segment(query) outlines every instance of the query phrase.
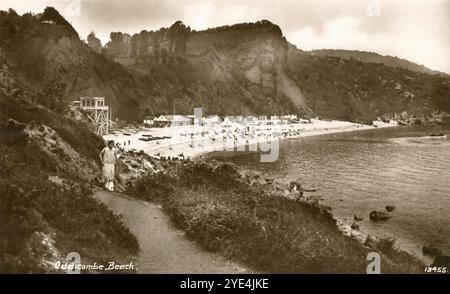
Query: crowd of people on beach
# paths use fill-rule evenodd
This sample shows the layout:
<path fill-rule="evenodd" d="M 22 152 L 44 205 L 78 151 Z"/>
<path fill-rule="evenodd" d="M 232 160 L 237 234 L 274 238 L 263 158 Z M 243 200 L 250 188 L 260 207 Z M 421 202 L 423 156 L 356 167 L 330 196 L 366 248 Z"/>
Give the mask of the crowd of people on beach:
<path fill-rule="evenodd" d="M 256 121 L 250 122 L 240 122 L 230 121 L 217 123 L 192 125 L 161 128 L 144 128 L 117 130 L 111 134 L 104 137 L 108 140 L 114 139 L 124 150 L 133 150 L 137 151 L 142 150 L 148 154 L 155 157 L 176 158 L 181 160 L 184 158 L 177 156 L 181 153 L 185 153 L 188 156 L 195 156 L 214 151 L 227 151 L 231 149 L 242 151 L 248 146 L 248 149 L 254 150 L 257 144 L 312 135 L 333 132 L 337 132 L 361 128 L 367 128 L 368 126 L 353 123 L 338 121 L 325 121 L 312 119 L 305 122 L 270 124 Z"/>
<path fill-rule="evenodd" d="M 298 123 L 294 124 L 265 125 L 263 124 L 240 124 L 239 123 L 224 125 L 220 124 L 209 126 L 200 126 L 181 130 L 178 134 L 182 138 L 180 142 L 187 142 L 188 149 L 201 148 L 207 148 L 212 145 L 221 143 L 225 146 L 230 147 L 248 146 L 256 143 L 276 141 L 285 139 L 298 138 L 309 132 L 328 132 L 333 130 L 342 129 L 346 127 L 356 128 L 363 127 L 363 125 L 357 124 L 351 124 L 344 127 L 339 124 L 334 126 L 330 124 L 330 127 L 316 126 L 311 123 L 307 125 Z"/>
<path fill-rule="evenodd" d="M 143 146 L 154 147 L 143 151 L 153 157 L 165 162 L 178 162 L 183 163 L 191 161 L 191 155 L 200 150 L 207 151 L 211 151 L 211 146 L 226 146 L 226 151 L 230 147 L 234 148 L 243 147 L 249 146 L 257 143 L 275 141 L 292 138 L 298 138 L 307 133 L 316 132 L 314 133 L 344 130 L 347 128 L 353 129 L 363 127 L 364 125 L 341 122 L 315 122 L 314 120 L 307 123 L 299 123 L 271 125 L 255 123 L 236 123 L 201 125 L 178 128 L 168 128 L 159 132 L 163 134 L 170 134 L 170 137 L 166 136 L 159 138 L 164 138 L 164 143 L 159 142 L 163 140 L 158 140 L 151 142 L 140 142 Z M 107 140 L 107 146 L 101 151 L 100 156 L 103 165 L 102 172 L 102 178 L 106 189 L 114 191 L 114 165 L 121 151 L 133 150 L 138 151 L 134 148 L 136 143 L 135 137 L 129 137 L 132 135 L 128 131 L 125 137 L 117 137 L 116 143 L 112 140 Z M 305 192 L 313 192 L 314 189 L 303 189 L 298 183 L 289 188 L 299 195 L 299 200 Z M 134 134 L 139 135 L 138 130 Z M 153 152 L 148 152 L 153 149 Z"/>

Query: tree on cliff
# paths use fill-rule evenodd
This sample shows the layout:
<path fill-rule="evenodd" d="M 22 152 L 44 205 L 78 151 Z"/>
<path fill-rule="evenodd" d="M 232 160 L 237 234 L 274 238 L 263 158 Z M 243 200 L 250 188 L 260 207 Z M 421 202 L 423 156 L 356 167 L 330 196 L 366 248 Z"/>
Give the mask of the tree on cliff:
<path fill-rule="evenodd" d="M 124 34 L 120 32 L 112 32 L 110 35 L 110 42 L 107 43 L 106 46 L 108 54 L 112 56 L 129 56 L 131 53 L 131 38 L 129 34 Z"/>
<path fill-rule="evenodd" d="M 102 49 L 102 45 L 100 40 L 96 37 L 95 32 L 92 31 L 87 37 L 87 40 L 88 46 L 96 52 L 99 53 L 101 53 Z"/>
<path fill-rule="evenodd" d="M 167 35 L 170 40 L 170 49 L 169 47 L 170 52 L 177 53 L 184 53 L 186 48 L 186 41 L 191 31 L 190 27 L 186 27 L 181 21 L 176 21 L 169 29 L 168 28 Z"/>
<path fill-rule="evenodd" d="M 57 25 L 65 26 L 70 32 L 70 33 L 75 35 L 78 36 L 78 34 L 76 31 L 68 21 L 64 19 L 55 8 L 51 7 L 46 7 L 46 8 L 40 17 L 41 21 L 49 21 L 53 22 Z"/>

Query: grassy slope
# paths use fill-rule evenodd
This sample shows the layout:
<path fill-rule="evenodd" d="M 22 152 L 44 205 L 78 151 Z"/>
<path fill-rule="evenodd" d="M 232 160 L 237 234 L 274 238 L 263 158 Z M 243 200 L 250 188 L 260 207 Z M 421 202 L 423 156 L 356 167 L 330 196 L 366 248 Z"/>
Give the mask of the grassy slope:
<path fill-rule="evenodd" d="M 228 165 L 220 165 L 217 169 L 205 163 L 196 163 L 186 166 L 180 165 L 168 170 L 166 174 L 158 174 L 141 179 L 128 193 L 136 197 L 161 203 L 175 224 L 207 250 L 219 253 L 227 257 L 247 264 L 263 272 L 280 273 L 364 273 L 367 265 L 366 257 L 369 250 L 354 239 L 344 236 L 339 232 L 333 219 L 327 214 L 320 213 L 320 209 L 304 204 L 299 204 L 287 198 L 274 196 L 263 192 L 261 188 L 251 186 L 242 180 L 236 170 Z M 382 272 L 417 272 L 420 268 L 420 263 L 412 257 L 393 248 L 393 244 L 389 240 L 380 246 L 382 253 Z"/>

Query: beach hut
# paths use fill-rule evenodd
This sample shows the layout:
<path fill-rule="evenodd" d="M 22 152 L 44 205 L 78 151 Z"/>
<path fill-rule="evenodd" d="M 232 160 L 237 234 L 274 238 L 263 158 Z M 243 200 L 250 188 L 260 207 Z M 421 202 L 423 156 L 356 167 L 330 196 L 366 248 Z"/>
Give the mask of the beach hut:
<path fill-rule="evenodd" d="M 199 119 L 194 115 L 188 115 L 186 116 L 190 119 L 190 123 L 191 125 L 198 124 L 200 123 Z"/>
<path fill-rule="evenodd" d="M 281 124 L 281 120 L 280 120 L 279 116 L 271 116 L 269 121 L 268 124 L 272 125 L 276 125 Z"/>
<path fill-rule="evenodd" d="M 165 127 L 170 126 L 170 122 L 169 121 L 164 115 L 161 115 L 157 117 L 153 120 L 153 125 L 157 127 Z"/>
<path fill-rule="evenodd" d="M 300 124 L 307 124 L 311 123 L 311 120 L 310 119 L 306 119 L 300 118 L 299 121 Z"/>
<path fill-rule="evenodd" d="M 217 115 L 211 115 L 204 117 L 202 120 L 202 124 L 205 125 L 212 125 L 219 124 L 221 121 L 219 116 Z"/>
<path fill-rule="evenodd" d="M 258 122 L 258 125 L 267 125 L 269 124 L 269 120 L 268 120 L 267 116 L 259 116 L 258 120 L 257 124 Z"/>
<path fill-rule="evenodd" d="M 153 126 L 153 122 L 155 118 L 154 116 L 145 116 L 143 120 L 143 124 L 147 126 Z"/>
<path fill-rule="evenodd" d="M 290 114 L 288 115 L 283 115 L 281 118 L 283 123 L 296 123 L 298 122 L 298 118 L 297 115 Z"/>
<path fill-rule="evenodd" d="M 159 127 L 180 126 L 191 125 L 191 119 L 188 117 L 181 115 L 160 115 L 160 116 L 154 119 L 153 121 L 153 125 Z"/>
<path fill-rule="evenodd" d="M 245 125 L 256 125 L 258 121 L 257 117 L 253 116 L 247 116 L 245 119 Z"/>

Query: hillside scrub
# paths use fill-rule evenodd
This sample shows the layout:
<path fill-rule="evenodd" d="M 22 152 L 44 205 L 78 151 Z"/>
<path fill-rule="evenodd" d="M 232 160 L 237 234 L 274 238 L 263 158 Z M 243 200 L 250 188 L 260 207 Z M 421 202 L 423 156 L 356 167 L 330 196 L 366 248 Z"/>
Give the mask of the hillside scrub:
<path fill-rule="evenodd" d="M 133 261 L 138 249 L 138 244 L 134 235 L 125 227 L 120 218 L 112 212 L 103 204 L 92 197 L 92 181 L 98 168 L 98 153 L 103 146 L 102 138 L 94 134 L 86 124 L 61 114 L 66 111 L 56 112 L 62 108 L 49 109 L 52 105 L 33 100 L 36 94 L 10 77 L 8 69 L 3 63 L 0 81 L 0 267 L 0 273 L 47 273 L 56 271 L 52 264 L 57 261 L 65 261 L 66 255 L 71 252 L 79 252 L 83 264 L 99 263 L 106 264 L 111 261 L 124 264 Z M 53 97 L 60 96 L 61 87 L 52 87 L 42 92 Z"/>
<path fill-rule="evenodd" d="M 262 272 L 275 273 L 365 273 L 367 264 L 366 257 L 370 250 L 355 239 L 343 235 L 337 228 L 335 220 L 328 214 L 324 213 L 317 207 L 303 203 L 298 203 L 288 198 L 272 195 L 257 186 L 252 186 L 245 182 L 235 168 L 227 164 L 192 163 L 185 165 L 177 165 L 170 168 L 165 172 L 142 178 L 127 192 L 138 198 L 159 203 L 169 215 L 176 226 L 184 231 L 188 237 L 196 241 L 200 246 L 209 251 L 216 252 L 230 259 L 241 262 Z M 387 252 L 382 252 L 382 271 L 386 273 L 417 272 L 421 269 L 420 262 L 406 253 L 402 253 L 391 246 L 382 246 Z"/>
<path fill-rule="evenodd" d="M 0 140 L 0 195 L 0 273 L 34 273 L 54 271 L 47 262 L 55 261 L 66 256 L 70 252 L 75 251 L 80 253 L 83 262 L 94 261 L 104 263 L 114 261 L 127 263 L 138 250 L 138 245 L 136 239 L 122 223 L 119 217 L 108 210 L 106 206 L 93 199 L 91 186 L 69 181 L 61 186 L 50 181 L 47 175 L 53 172 L 58 163 L 53 160 L 43 151 L 39 145 L 22 133 L 19 126 L 14 130 L 7 132 L 3 126 L 0 134 L 8 134 L 8 140 Z"/>
<path fill-rule="evenodd" d="M 137 239 L 123 224 L 120 217 L 111 212 L 107 207 L 92 197 L 93 186 L 91 182 L 82 181 L 81 173 L 93 172 L 84 168 L 80 162 L 71 161 L 72 169 L 68 170 L 64 158 L 68 157 L 67 150 L 62 149 L 48 150 L 39 138 L 30 135 L 30 130 L 48 130 L 48 126 L 55 130 L 54 137 L 68 145 L 83 158 L 83 162 L 90 162 L 94 165 L 103 142 L 85 124 L 60 115 L 44 107 L 18 99 L 0 97 L 0 273 L 42 273 L 55 272 L 52 262 L 64 261 L 68 252 L 79 252 L 83 264 L 94 263 L 106 264 L 111 261 L 124 264 L 133 261 L 138 249 Z M 56 177 L 61 181 L 52 181 L 50 177 Z"/>
<path fill-rule="evenodd" d="M 61 138 L 72 146 L 79 154 L 95 161 L 99 162 L 98 154 L 104 145 L 103 139 L 92 132 L 91 128 L 86 123 L 72 119 L 68 117 L 60 115 L 44 107 L 18 99 L 6 99 L 0 97 L 0 121 L 5 121 L 10 118 L 26 124 L 43 124 L 48 126 L 55 130 Z"/>

